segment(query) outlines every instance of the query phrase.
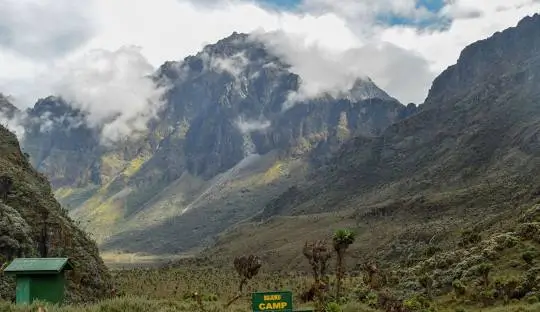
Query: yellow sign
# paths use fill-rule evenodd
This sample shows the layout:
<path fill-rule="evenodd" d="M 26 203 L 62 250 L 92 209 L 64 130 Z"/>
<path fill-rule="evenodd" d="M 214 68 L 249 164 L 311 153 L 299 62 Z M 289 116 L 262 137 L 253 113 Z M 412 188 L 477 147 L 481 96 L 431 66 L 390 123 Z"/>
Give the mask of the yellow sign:
<path fill-rule="evenodd" d="M 276 311 L 285 312 L 292 311 L 292 294 L 289 292 L 274 292 L 270 293 L 254 293 L 252 299 L 253 307 L 253 311 L 263 311 L 267 312 Z"/>
<path fill-rule="evenodd" d="M 282 310 L 286 308 L 288 304 L 286 303 L 288 302 L 273 302 L 271 303 L 260 303 L 258 307 L 261 310 Z"/>

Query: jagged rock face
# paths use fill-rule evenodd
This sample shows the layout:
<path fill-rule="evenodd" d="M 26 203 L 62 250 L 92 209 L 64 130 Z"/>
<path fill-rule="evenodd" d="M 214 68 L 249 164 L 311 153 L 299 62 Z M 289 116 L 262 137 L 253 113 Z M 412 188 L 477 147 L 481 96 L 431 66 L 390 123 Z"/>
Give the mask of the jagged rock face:
<path fill-rule="evenodd" d="M 464 230 L 472 231 L 487 240 L 512 233 L 530 219 L 531 211 L 537 211 L 540 191 L 540 68 L 540 15 L 523 19 L 519 25 L 467 47 L 457 62 L 435 80 L 429 96 L 419 112 L 390 126 L 377 137 L 359 136 L 347 142 L 328 161 L 320 161 L 322 167 L 309 173 L 305 181 L 285 190 L 266 204 L 264 210 L 254 219 L 259 222 L 241 225 L 225 233 L 207 254 L 218 257 L 246 253 L 256 253 L 278 272 L 285 265 L 289 268 L 301 267 L 306 264 L 295 260 L 305 240 L 328 238 L 336 228 L 356 229 L 357 238 L 350 251 L 351 266 L 360 265 L 366 259 L 375 259 L 383 265 L 398 266 L 406 271 L 415 272 L 425 264 L 430 267 L 439 260 L 466 253 L 466 258 L 489 262 L 494 259 L 503 271 L 508 265 L 508 258 L 488 255 L 482 244 L 473 244 L 470 248 L 481 251 L 473 257 L 468 248 L 461 245 Z M 454 279 L 439 276 L 439 285 L 447 285 Z M 425 254 L 434 246 L 444 251 L 431 256 Z M 406 277 L 401 277 L 403 290 L 411 286 Z M 464 269 L 461 262 L 458 270 L 443 268 L 452 275 Z M 280 238 L 276 233 L 288 233 Z"/>
<path fill-rule="evenodd" d="M 186 169 L 193 174 L 209 178 L 232 167 L 246 156 L 246 140 L 253 141 L 254 147 L 253 153 L 266 153 L 274 149 L 287 150 L 296 146 L 300 140 L 316 134 L 322 139 L 338 124 L 340 111 L 345 111 L 352 134 L 375 135 L 395 120 L 410 114 L 401 104 L 381 90 L 371 81 L 357 81 L 347 99 L 337 100 L 326 96 L 320 99 L 298 104 L 289 111 L 282 112 L 282 105 L 286 100 L 289 93 L 298 89 L 300 77 L 288 71 L 288 66 L 269 54 L 262 44 L 249 40 L 246 34 L 233 34 L 232 36 L 207 47 L 199 54 L 187 58 L 182 62 L 167 62 L 159 69 L 157 76 L 166 78 L 174 86 L 167 95 L 167 105 L 157 121 L 151 123 L 150 133 L 160 132 L 163 140 L 160 149 L 150 152 L 161 154 L 170 144 L 179 145 L 185 158 L 180 168 L 175 168 L 175 177 L 168 177 L 169 180 L 176 178 Z M 41 171 L 48 175 L 54 187 L 78 185 L 88 183 L 101 184 L 99 157 L 106 151 L 99 147 L 97 132 L 85 127 L 83 114 L 72 109 L 59 98 L 50 97 L 40 100 L 28 114 L 34 121 L 27 131 L 24 148 L 31 155 L 32 163 Z M 255 126 L 250 133 L 243 133 L 238 124 L 244 121 Z M 57 164 L 64 165 L 77 162 L 77 168 L 58 168 Z M 128 147 L 140 146 L 141 142 L 131 142 Z M 62 177 L 54 173 L 62 172 Z M 134 155 L 125 155 L 128 159 Z"/>
<path fill-rule="evenodd" d="M 426 101 L 426 105 L 455 100 L 459 99 L 468 93 L 476 86 L 483 86 L 486 82 L 502 75 L 506 75 L 527 66 L 538 58 L 538 52 L 540 48 L 540 14 L 535 14 L 520 21 L 516 27 L 495 34 L 487 39 L 478 41 L 466 47 L 461 53 L 457 64 L 451 66 L 435 79 Z"/>
<path fill-rule="evenodd" d="M 81 302 L 94 300 L 108 296 L 112 290 L 111 278 L 99 254 L 95 243 L 81 230 L 76 227 L 74 223 L 56 201 L 53 196 L 50 185 L 45 177 L 33 169 L 27 159 L 20 150 L 18 142 L 14 134 L 0 126 L 0 177 L 9 177 L 13 184 L 8 189 L 7 196 L 0 199 L 0 264 L 20 256 L 70 257 L 76 267 L 68 276 L 68 300 L 72 302 Z M 15 293 L 15 286 L 11 279 L 0 277 L 0 299 L 11 299 Z M 45 237 L 43 233 L 43 229 L 48 229 Z"/>
<path fill-rule="evenodd" d="M 33 124 L 25 141 L 25 150 L 31 155 L 32 163 L 50 178 L 54 187 L 69 194 L 59 200 L 74 209 L 74 216 L 91 222 L 88 227 L 105 236 L 102 241 L 109 239 L 120 231 L 116 225 L 137 222 L 131 220 L 156 208 L 156 202 L 163 200 L 160 193 L 175 187 L 188 177 L 192 177 L 200 183 L 207 183 L 220 175 L 225 175 L 250 155 L 265 155 L 276 154 L 285 159 L 309 156 L 315 166 L 344 142 L 357 135 L 376 136 L 394 122 L 417 112 L 414 105 L 406 107 L 380 89 L 370 80 L 358 80 L 349 93 L 337 98 L 325 95 L 299 103 L 284 111 L 283 106 L 291 92 L 299 91 L 300 78 L 290 71 L 290 67 L 268 51 L 263 43 L 253 40 L 247 35 L 235 33 L 231 36 L 205 48 L 196 55 L 188 57 L 181 62 L 167 62 L 160 67 L 154 78 L 171 86 L 165 96 L 165 105 L 156 118 L 149 123 L 148 132 L 138 139 L 120 142 L 112 147 L 99 146 L 99 129 L 90 129 L 84 125 L 70 129 L 68 125 L 59 123 L 46 131 Z M 197 232 L 189 227 L 207 222 L 211 209 L 203 212 L 193 209 L 190 224 L 167 236 L 182 236 L 183 231 L 198 233 L 191 241 L 198 242 L 218 233 L 225 227 L 259 209 L 260 203 L 254 202 L 248 210 L 233 209 L 232 216 L 228 214 L 215 231 Z M 65 116 L 84 118 L 84 114 L 63 107 L 61 99 L 50 98 L 39 101 L 29 114 L 37 118 L 48 112 L 56 119 Z M 170 214 L 178 214 L 194 200 L 207 193 L 203 188 L 184 194 L 181 202 L 165 206 L 178 205 Z M 102 216 L 97 222 L 94 210 L 99 210 Z M 164 241 L 162 246 L 169 246 L 172 242 Z"/>
<path fill-rule="evenodd" d="M 32 164 L 49 178 L 53 186 L 70 185 L 83 185 L 87 183 L 100 183 L 99 168 L 96 162 L 100 152 L 98 133 L 85 125 L 83 113 L 72 108 L 60 98 L 49 97 L 38 101 L 34 107 L 28 111 L 25 128 L 24 150 L 30 155 Z"/>
<path fill-rule="evenodd" d="M 262 43 L 251 41 L 247 35 L 233 34 L 232 36 L 220 41 L 214 45 L 208 46 L 198 55 L 188 58 L 182 63 L 166 63 L 160 70 L 160 74 L 175 81 L 175 86 L 168 96 L 168 105 L 162 117 L 170 126 L 184 120 L 190 124 L 185 137 L 184 146 L 187 169 L 193 174 L 209 178 L 234 166 L 249 153 L 263 154 L 275 149 L 286 150 L 296 146 L 300 140 L 316 134 L 323 134 L 337 125 L 341 111 L 348 112 L 349 126 L 353 131 L 370 135 L 383 129 L 396 119 L 400 112 L 404 110 L 403 106 L 377 87 L 371 81 L 359 82 L 354 86 L 348 100 L 337 100 L 326 96 L 320 99 L 298 104 L 290 110 L 283 112 L 283 105 L 289 93 L 298 90 L 300 77 L 288 71 L 288 66 L 275 57 L 269 54 Z M 243 120 L 247 128 L 253 126 L 251 133 L 243 132 L 237 124 Z M 384 101 L 383 105 L 369 105 L 372 98 Z M 247 146 L 254 150 L 246 151 Z"/>
<path fill-rule="evenodd" d="M 263 216 L 278 214 L 304 214 L 346 208 L 353 202 L 367 204 L 430 192 L 438 192 L 487 183 L 493 187 L 518 183 L 532 186 L 537 183 L 540 158 L 540 90 L 540 16 L 536 15 L 522 20 L 518 25 L 465 48 L 456 65 L 451 66 L 435 80 L 425 104 L 416 115 L 391 125 L 377 138 L 358 137 L 345 144 L 326 164 L 325 168 L 313 173 L 309 183 L 304 184 L 293 193 L 287 192 L 267 205 Z"/>

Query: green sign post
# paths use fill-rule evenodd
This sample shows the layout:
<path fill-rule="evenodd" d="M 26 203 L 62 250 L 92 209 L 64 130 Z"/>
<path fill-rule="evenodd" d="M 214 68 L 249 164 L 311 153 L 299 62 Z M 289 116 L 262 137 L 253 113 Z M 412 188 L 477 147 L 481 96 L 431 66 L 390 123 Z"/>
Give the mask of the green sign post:
<path fill-rule="evenodd" d="M 258 293 L 252 293 L 252 308 L 253 312 L 293 312 L 292 297 L 292 292 L 260 292 Z"/>

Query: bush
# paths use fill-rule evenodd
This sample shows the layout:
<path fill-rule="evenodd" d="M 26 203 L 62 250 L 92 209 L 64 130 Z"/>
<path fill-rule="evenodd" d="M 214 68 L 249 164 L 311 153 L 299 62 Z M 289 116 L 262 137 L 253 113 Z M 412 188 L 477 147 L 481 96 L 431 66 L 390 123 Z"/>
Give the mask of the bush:
<path fill-rule="evenodd" d="M 324 312 L 341 312 L 342 310 L 339 304 L 335 302 L 330 302 L 326 304 Z"/>
<path fill-rule="evenodd" d="M 439 247 L 438 246 L 430 245 L 426 250 L 426 255 L 427 257 L 431 257 L 436 254 L 443 250 Z"/>
<path fill-rule="evenodd" d="M 484 306 L 490 306 L 494 304 L 496 296 L 496 294 L 495 290 L 491 289 L 487 290 L 484 290 L 479 292 L 477 298 L 482 302 Z"/>
<path fill-rule="evenodd" d="M 540 227 L 540 223 L 538 222 L 532 222 L 530 223 L 524 223 L 520 225 L 517 229 L 517 233 L 520 237 L 524 239 L 528 239 L 538 241 L 539 239 Z"/>
<path fill-rule="evenodd" d="M 522 254 L 522 258 L 525 262 L 528 265 L 532 265 L 536 256 L 536 252 L 531 250 L 528 250 Z"/>
<path fill-rule="evenodd" d="M 540 301 L 538 297 L 538 295 L 534 294 L 528 294 L 525 298 L 526 302 L 530 304 L 534 304 L 539 302 Z"/>
<path fill-rule="evenodd" d="M 403 302 L 403 306 L 409 311 L 415 312 L 418 311 L 422 311 L 422 312 L 431 310 L 429 300 L 425 297 L 420 295 L 416 295 L 411 298 L 408 299 Z"/>
<path fill-rule="evenodd" d="M 456 296 L 461 296 L 465 295 L 466 291 L 466 287 L 465 286 L 461 281 L 462 280 L 455 280 L 452 282 L 452 286 Z"/>
<path fill-rule="evenodd" d="M 459 244 L 460 247 L 467 247 L 471 245 L 474 245 L 480 242 L 482 239 L 478 231 L 474 230 L 466 230 L 462 232 L 461 236 L 461 240 Z"/>
<path fill-rule="evenodd" d="M 506 234 L 501 234 L 494 237 L 494 239 L 496 243 L 496 250 L 501 251 L 507 248 L 511 248 L 516 246 L 519 242 L 518 238 L 515 237 L 513 233 L 504 233 Z"/>

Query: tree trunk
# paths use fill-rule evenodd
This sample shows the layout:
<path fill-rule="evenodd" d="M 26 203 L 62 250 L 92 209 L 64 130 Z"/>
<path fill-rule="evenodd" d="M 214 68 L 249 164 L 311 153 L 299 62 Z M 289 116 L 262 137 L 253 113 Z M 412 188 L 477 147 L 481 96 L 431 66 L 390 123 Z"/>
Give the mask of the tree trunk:
<path fill-rule="evenodd" d="M 225 306 L 225 307 L 229 307 L 230 305 L 241 297 L 243 292 L 243 288 L 246 283 L 247 283 L 247 279 L 246 278 L 242 278 L 239 285 L 238 294 L 231 299 Z"/>
<path fill-rule="evenodd" d="M 45 258 L 48 256 L 48 235 L 47 231 L 48 231 L 46 223 L 45 222 L 41 231 L 39 246 L 40 257 Z"/>
<path fill-rule="evenodd" d="M 426 290 L 427 295 L 429 300 L 432 300 L 433 298 L 432 290 L 432 286 L 431 285 L 427 285 Z"/>
<path fill-rule="evenodd" d="M 338 252 L 337 262 L 336 271 L 336 299 L 339 300 L 341 293 L 341 286 L 343 275 L 343 254 L 342 252 Z"/>

